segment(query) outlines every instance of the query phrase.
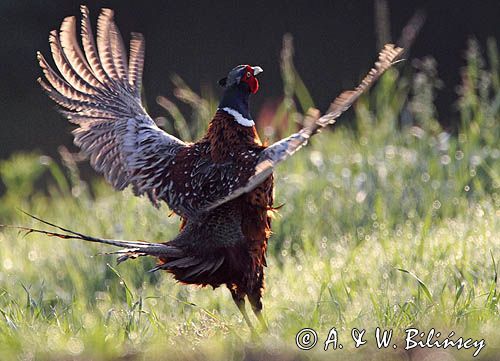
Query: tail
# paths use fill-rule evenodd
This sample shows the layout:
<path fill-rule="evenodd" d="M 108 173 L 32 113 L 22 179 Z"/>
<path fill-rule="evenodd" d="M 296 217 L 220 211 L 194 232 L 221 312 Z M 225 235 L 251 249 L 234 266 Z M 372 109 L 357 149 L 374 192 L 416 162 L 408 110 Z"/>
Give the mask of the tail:
<path fill-rule="evenodd" d="M 22 226 L 0 225 L 0 228 L 11 228 L 26 231 L 26 235 L 33 233 L 37 233 L 46 235 L 50 237 L 58 237 L 64 239 L 77 239 L 89 242 L 100 243 L 124 248 L 117 251 L 102 253 L 104 254 L 115 254 L 119 255 L 116 262 L 120 263 L 128 259 L 134 259 L 141 256 L 152 256 L 158 258 L 182 257 L 183 253 L 180 249 L 174 246 L 162 243 L 152 243 L 140 241 L 130 241 L 107 239 L 94 237 L 70 230 L 44 220 L 21 210 L 21 212 L 32 218 L 49 226 L 56 228 L 64 233 L 48 231 Z M 148 272 L 154 272 L 162 268 L 156 267 Z"/>

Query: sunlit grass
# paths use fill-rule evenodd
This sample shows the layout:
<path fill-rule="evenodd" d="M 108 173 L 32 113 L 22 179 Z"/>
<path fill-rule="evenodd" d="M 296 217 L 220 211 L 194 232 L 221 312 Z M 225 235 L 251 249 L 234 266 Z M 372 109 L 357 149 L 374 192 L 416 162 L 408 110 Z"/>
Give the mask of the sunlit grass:
<path fill-rule="evenodd" d="M 495 359 L 500 345 L 500 316 L 498 270 L 500 255 L 500 212 L 499 85 L 494 44 L 489 44 L 488 66 L 482 61 L 476 44 L 470 45 L 459 107 L 463 125 L 455 136 L 441 130 L 433 104 L 438 83 L 432 61 L 422 61 L 413 75 L 411 70 L 391 71 L 356 105 L 352 127 L 340 126 L 315 138 L 312 143 L 276 171 L 276 204 L 286 203 L 274 220 L 266 273 L 265 314 L 271 329 L 258 340 L 252 338 L 227 290 L 180 286 L 167 274 L 147 274 L 155 261 L 143 258 L 116 266 L 113 257 L 96 254 L 108 251 L 108 247 L 24 234 L 8 228 L 0 232 L 0 359 L 169 359 L 308 359 L 312 358 L 365 359 L 408 359 L 402 350 L 375 351 L 372 337 L 366 347 L 355 350 L 350 339 L 350 328 L 365 328 L 370 335 L 376 327 L 393 328 L 397 343 L 404 339 L 403 329 L 412 326 L 427 330 L 434 326 L 444 334 L 452 330 L 462 336 L 487 341 L 481 357 Z M 7 190 L 0 203 L 0 223 L 41 226 L 15 210 L 20 208 L 64 226 L 91 235 L 133 240 L 166 241 L 176 236 L 179 221 L 165 207 L 158 211 L 145 199 L 134 198 L 131 192 L 118 193 L 99 180 L 89 186 L 79 179 L 77 169 L 69 164 L 69 170 L 60 168 L 50 158 L 33 155 L 18 155 L 0 165 L 0 173 Z M 295 334 L 303 327 L 315 327 L 321 339 L 313 352 L 299 351 L 295 345 Z M 321 344 L 331 327 L 337 327 L 344 349 L 324 352 Z M 455 358 L 470 360 L 473 350 L 453 351 Z M 180 126 L 181 130 L 195 136 L 197 131 Z M 36 191 L 35 183 L 41 182 L 43 191 Z"/>

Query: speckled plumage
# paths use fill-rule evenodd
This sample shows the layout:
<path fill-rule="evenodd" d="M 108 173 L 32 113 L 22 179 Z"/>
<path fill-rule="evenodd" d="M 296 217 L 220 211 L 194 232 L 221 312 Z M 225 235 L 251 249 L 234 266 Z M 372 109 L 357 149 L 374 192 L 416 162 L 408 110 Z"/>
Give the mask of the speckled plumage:
<path fill-rule="evenodd" d="M 114 20 L 112 10 L 103 9 L 98 19 L 97 42 L 93 37 L 87 8 L 82 6 L 81 33 L 83 52 L 76 38 L 76 22 L 74 17 L 68 17 L 62 23 L 60 32 L 52 31 L 49 37 L 53 60 L 60 74 L 54 70 L 39 52 L 38 59 L 46 80 L 39 79 L 41 86 L 58 105 L 61 112 L 78 127 L 73 131 L 75 144 L 90 157 L 90 163 L 118 191 L 130 186 L 136 195 L 146 195 L 156 207 L 164 202 L 183 219 L 178 237 L 166 243 L 153 243 L 107 240 L 87 236 L 59 227 L 65 234 L 49 234 L 108 244 L 124 248 L 115 253 L 120 261 L 141 256 L 154 256 L 160 261 L 153 271 L 166 270 L 182 283 L 214 286 L 227 285 L 246 322 L 251 325 L 243 304 L 246 295 L 260 321 L 265 324 L 260 313 L 267 245 L 271 232 L 271 213 L 273 209 L 273 168 L 303 146 L 319 129 L 333 123 L 398 57 L 402 50 L 389 44 L 379 53 L 379 61 L 355 90 L 342 93 L 332 104 L 328 113 L 320 117 L 317 111 L 309 114 L 310 124 L 298 132 L 268 147 L 263 146 L 250 117 L 247 97 L 258 90 L 259 84 L 255 77 L 263 69 L 246 65 L 237 66 L 220 83 L 226 88 L 220 106 L 209 125 L 206 135 L 196 143 L 186 143 L 160 129 L 142 107 L 140 93 L 145 44 L 141 34 L 133 33 L 131 37 L 129 58 Z"/>
<path fill-rule="evenodd" d="M 265 252 L 270 234 L 270 219 L 268 213 L 273 204 L 273 187 L 272 176 L 268 176 L 268 180 L 252 191 L 194 219 L 185 218 L 183 227 L 178 237 L 168 243 L 186 251 L 189 262 L 183 263 L 176 257 L 161 257 L 161 268 L 171 271 L 177 280 L 187 283 L 206 284 L 216 287 L 222 284 L 227 284 L 229 288 L 241 290 L 245 292 L 260 292 L 263 279 L 262 275 L 265 262 Z M 202 199 L 217 200 L 222 195 L 244 184 L 252 174 L 249 170 L 254 170 L 261 153 L 264 149 L 254 127 L 244 127 L 234 122 L 233 116 L 219 109 L 210 123 L 206 134 L 202 139 L 178 152 L 171 168 L 170 181 L 176 185 L 176 189 L 195 204 L 201 205 Z M 196 272 L 191 269 L 207 270 L 203 272 Z"/>

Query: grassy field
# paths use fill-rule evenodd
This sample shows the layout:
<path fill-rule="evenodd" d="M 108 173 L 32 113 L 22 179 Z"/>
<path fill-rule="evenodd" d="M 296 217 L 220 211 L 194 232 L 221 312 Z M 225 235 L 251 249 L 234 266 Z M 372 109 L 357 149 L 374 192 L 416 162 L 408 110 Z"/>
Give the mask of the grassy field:
<path fill-rule="evenodd" d="M 214 290 L 177 285 L 168 274 L 146 274 L 155 261 L 143 258 L 116 266 L 112 256 L 95 256 L 110 248 L 3 229 L 0 234 L 0 360 L 142 360 L 213 360 L 410 359 L 472 359 L 475 349 L 404 349 L 405 329 L 413 326 L 427 333 L 433 327 L 445 338 L 449 333 L 486 342 L 477 359 L 500 360 L 500 312 L 498 275 L 500 258 L 500 87 L 498 55 L 494 42 L 487 43 L 484 59 L 477 44 L 470 42 L 458 106 L 461 122 L 459 130 L 451 134 L 440 128 L 433 102 L 439 83 L 433 61 L 429 59 L 388 72 L 368 96 L 362 98 L 339 126 L 321 135 L 276 171 L 276 204 L 286 203 L 275 219 L 269 251 L 264 310 L 270 329 L 256 338 L 251 335 L 225 288 Z M 90 185 L 81 180 L 77 169 L 68 157 L 63 168 L 46 156 L 19 154 L 0 164 L 0 174 L 7 190 L 0 201 L 0 223 L 41 226 L 15 209 L 19 208 L 79 232 L 103 237 L 155 241 L 169 240 L 177 233 L 179 218 L 169 216 L 166 206 L 158 212 L 144 199 L 134 198 L 131 192 L 117 193 L 99 179 Z M 275 126 L 286 113 L 291 120 L 312 103 L 298 76 L 285 60 L 285 98 L 274 119 Z M 305 326 L 317 330 L 319 342 L 311 351 L 300 351 L 295 343 L 296 334 Z M 374 335 L 376 327 L 394 331 L 393 341 L 387 349 L 377 350 Z M 332 326 L 337 329 L 342 349 L 323 351 L 323 344 Z M 203 116 L 215 107 L 208 97 L 192 109 L 199 129 Z M 166 123 L 185 136 L 195 135 L 178 115 Z M 350 333 L 353 328 L 366 329 L 366 344 L 356 349 Z M 194 96 L 185 89 L 183 101 L 192 101 Z M 169 103 L 171 114 L 177 109 Z"/>

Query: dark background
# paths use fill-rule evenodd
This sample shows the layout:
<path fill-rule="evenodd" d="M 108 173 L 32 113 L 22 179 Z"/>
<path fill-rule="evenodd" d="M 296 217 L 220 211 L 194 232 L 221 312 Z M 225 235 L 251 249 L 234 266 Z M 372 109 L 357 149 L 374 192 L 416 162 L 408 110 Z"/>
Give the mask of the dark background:
<path fill-rule="evenodd" d="M 247 63 L 263 66 L 265 72 L 261 77 L 261 90 L 253 102 L 254 115 L 264 99 L 276 98 L 281 95 L 282 86 L 279 67 L 279 56 L 283 33 L 290 32 L 294 37 L 296 67 L 312 94 L 317 106 L 324 110 L 341 89 L 352 87 L 371 65 L 378 50 L 374 25 L 374 1 L 248 1 L 244 2 L 228 1 L 87 1 L 95 27 L 99 7 L 114 8 L 116 21 L 127 43 L 130 31 L 142 32 L 147 39 L 144 81 L 148 107 L 154 117 L 163 113 L 154 100 L 158 94 L 170 95 L 173 88 L 168 76 L 174 72 L 182 76 L 193 89 L 199 90 L 201 84 L 213 84 L 236 64 Z M 83 1 L 27 1 L 1 0 L 0 5 L 0 158 L 6 158 L 14 151 L 35 149 L 51 155 L 57 154 L 57 145 L 71 143 L 69 132 L 72 126 L 57 114 L 52 103 L 40 90 L 35 80 L 41 74 L 35 58 L 37 49 L 49 56 L 48 31 L 58 28 L 64 16 L 79 15 L 79 5 Z M 500 34 L 500 1 L 411 1 L 389 0 L 392 39 L 397 40 L 402 28 L 418 8 L 425 11 L 427 20 L 411 51 L 411 57 L 435 56 L 439 65 L 439 74 L 445 85 L 438 96 L 438 109 L 443 123 L 453 125 L 454 119 L 453 104 L 456 98 L 455 88 L 459 81 L 459 69 L 464 63 L 464 53 L 468 38 L 474 35 L 484 47 L 487 38 L 491 36 L 498 39 Z"/>

